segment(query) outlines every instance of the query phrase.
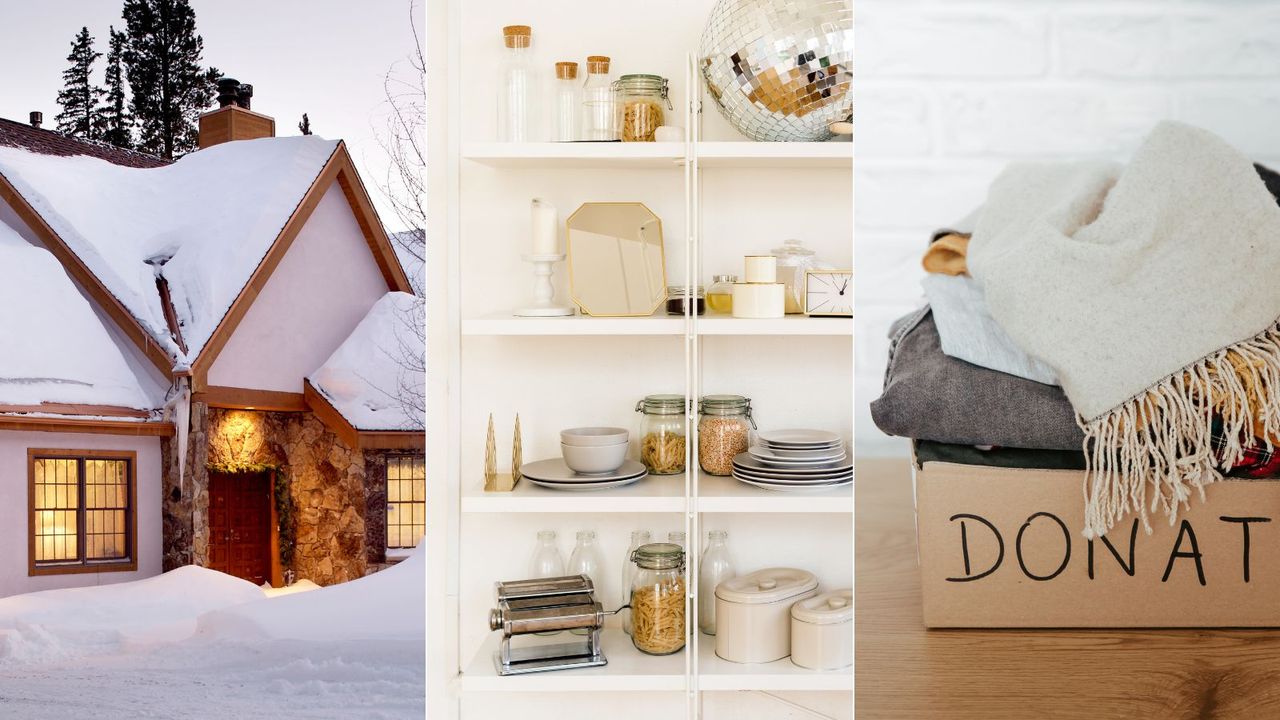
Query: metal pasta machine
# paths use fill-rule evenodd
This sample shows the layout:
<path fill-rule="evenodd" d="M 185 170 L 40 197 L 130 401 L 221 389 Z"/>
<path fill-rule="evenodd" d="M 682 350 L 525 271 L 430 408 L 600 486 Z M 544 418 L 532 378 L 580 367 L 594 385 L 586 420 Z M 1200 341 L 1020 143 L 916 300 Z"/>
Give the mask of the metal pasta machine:
<path fill-rule="evenodd" d="M 606 611 L 594 597 L 594 586 L 589 576 L 584 575 L 496 583 L 496 607 L 490 611 L 489 624 L 491 630 L 501 630 L 503 634 L 499 649 L 494 655 L 495 668 L 500 676 L 607 665 L 607 660 L 602 649 L 600 636 L 605 617 L 619 611 Z M 580 641 L 550 644 L 535 641 L 526 647 L 512 648 L 513 637 L 567 630 L 587 630 L 587 634 Z"/>

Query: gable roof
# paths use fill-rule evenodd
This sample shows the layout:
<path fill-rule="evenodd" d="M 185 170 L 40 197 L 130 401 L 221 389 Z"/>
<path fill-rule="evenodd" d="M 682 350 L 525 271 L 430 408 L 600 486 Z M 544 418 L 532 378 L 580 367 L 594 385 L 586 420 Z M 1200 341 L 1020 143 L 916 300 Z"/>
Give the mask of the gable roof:
<path fill-rule="evenodd" d="M 49 155 L 0 144 L 0 199 L 8 200 L 80 283 L 94 291 L 108 313 L 158 368 L 167 373 L 192 368 L 198 387 L 207 369 L 324 193 L 337 180 L 391 289 L 407 290 L 409 285 L 342 142 L 306 136 L 230 142 L 192 153 L 174 163 L 148 167 L 125 166 L 93 155 Z M 167 298 L 157 283 L 157 275 L 166 281 Z"/>
<path fill-rule="evenodd" d="M 26 149 L 37 154 L 67 157 L 81 155 L 97 158 L 119 166 L 139 168 L 161 167 L 171 162 L 159 157 L 138 151 L 119 148 L 108 144 L 71 137 L 49 130 L 37 128 L 16 121 L 0 118 L 0 146 Z"/>

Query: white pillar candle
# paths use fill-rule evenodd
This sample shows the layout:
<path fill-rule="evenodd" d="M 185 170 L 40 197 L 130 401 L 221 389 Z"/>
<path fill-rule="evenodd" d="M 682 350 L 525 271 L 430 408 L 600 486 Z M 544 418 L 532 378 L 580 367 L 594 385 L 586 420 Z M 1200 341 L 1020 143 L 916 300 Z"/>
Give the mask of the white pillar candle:
<path fill-rule="evenodd" d="M 543 199 L 535 198 L 532 202 L 532 242 L 531 255 L 559 255 L 558 230 L 558 219 L 556 207 Z"/>

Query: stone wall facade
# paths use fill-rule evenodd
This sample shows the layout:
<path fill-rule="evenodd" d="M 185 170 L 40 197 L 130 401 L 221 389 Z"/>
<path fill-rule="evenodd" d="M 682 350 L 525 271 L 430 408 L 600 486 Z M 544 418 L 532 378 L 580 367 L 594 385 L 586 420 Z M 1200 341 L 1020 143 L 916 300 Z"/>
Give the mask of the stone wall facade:
<path fill-rule="evenodd" d="M 286 528 L 294 543 L 292 562 L 282 570 L 292 570 L 296 578 L 328 585 L 359 578 L 385 560 L 385 454 L 379 451 L 363 451 L 346 445 L 310 412 L 260 412 L 211 408 L 199 402 L 192 404 L 185 478 L 178 480 L 175 454 L 176 442 L 167 442 L 163 505 L 165 569 L 188 564 L 208 565 L 209 468 L 257 470 L 269 468 L 285 476 L 291 506 L 291 528 Z"/>

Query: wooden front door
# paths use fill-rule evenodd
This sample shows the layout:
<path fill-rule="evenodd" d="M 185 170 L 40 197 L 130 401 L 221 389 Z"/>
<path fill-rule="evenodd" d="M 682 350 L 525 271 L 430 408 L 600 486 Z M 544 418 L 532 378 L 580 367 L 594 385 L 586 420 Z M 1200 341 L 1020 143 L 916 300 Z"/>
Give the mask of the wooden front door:
<path fill-rule="evenodd" d="M 227 473 L 211 472 L 209 486 L 209 567 L 244 579 L 259 585 L 271 580 L 271 473 Z"/>

